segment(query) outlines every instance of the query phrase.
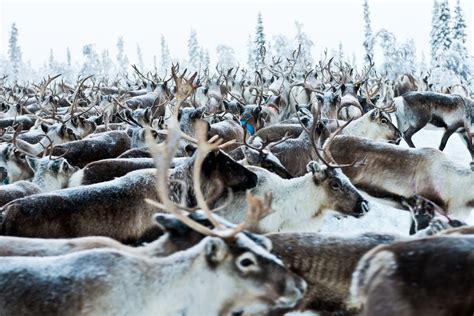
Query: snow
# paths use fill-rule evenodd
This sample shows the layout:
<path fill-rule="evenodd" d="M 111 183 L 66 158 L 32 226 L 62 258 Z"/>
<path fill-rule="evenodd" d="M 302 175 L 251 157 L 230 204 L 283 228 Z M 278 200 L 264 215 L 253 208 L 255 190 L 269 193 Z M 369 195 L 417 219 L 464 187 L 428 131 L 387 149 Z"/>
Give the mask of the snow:
<path fill-rule="evenodd" d="M 378 200 L 369 197 L 372 208 L 364 217 L 358 219 L 353 217 L 339 218 L 330 215 L 326 216 L 324 224 L 320 232 L 325 233 L 350 234 L 366 232 L 377 232 L 396 233 L 408 235 L 410 223 L 410 216 L 408 212 L 393 208 L 393 207 L 381 204 Z M 459 136 L 453 135 L 449 140 L 444 152 L 452 160 L 468 168 L 471 160 L 469 152 Z M 416 134 L 412 138 L 416 147 L 430 147 L 437 148 L 441 140 L 444 130 L 429 126 Z M 472 212 L 468 222 L 474 224 L 474 217 Z M 404 147 L 408 147 L 406 143 L 402 142 L 400 146 Z"/>

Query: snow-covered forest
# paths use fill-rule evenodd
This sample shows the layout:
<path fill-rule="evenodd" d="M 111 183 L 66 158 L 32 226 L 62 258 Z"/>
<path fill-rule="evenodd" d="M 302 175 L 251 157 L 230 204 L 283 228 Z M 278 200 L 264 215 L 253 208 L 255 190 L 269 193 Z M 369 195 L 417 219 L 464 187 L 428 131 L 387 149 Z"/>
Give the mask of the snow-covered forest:
<path fill-rule="evenodd" d="M 214 72 L 215 67 L 226 69 L 238 67 L 246 69 L 248 75 L 262 68 L 262 58 L 270 59 L 273 55 L 285 59 L 291 57 L 292 52 L 300 45 L 301 49 L 295 70 L 301 72 L 321 59 L 324 54 L 355 67 L 362 67 L 367 60 L 356 60 L 355 54 L 345 50 L 342 42 L 335 48 L 320 47 L 317 56 L 312 54 L 317 38 L 310 38 L 306 33 L 302 23 L 295 20 L 293 37 L 281 33 L 272 37 L 267 36 L 264 21 L 264 13 L 259 13 L 256 20 L 255 32 L 248 35 L 246 60 L 237 60 L 232 47 L 221 44 L 214 48 L 200 46 L 197 29 L 192 29 L 187 40 L 187 59 L 176 59 L 168 47 L 165 36 L 161 35 L 159 52 L 154 52 L 152 64 L 143 62 L 141 47 L 131 39 L 117 38 L 115 49 L 98 51 L 94 44 L 84 45 L 81 51 L 71 52 L 67 46 L 61 53 L 50 50 L 49 57 L 40 68 L 33 68 L 28 61 L 22 58 L 22 50 L 18 43 L 21 32 L 15 24 L 11 25 L 8 50 L 8 54 L 0 57 L 0 72 L 13 80 L 31 81 L 40 79 L 49 74 L 62 74 L 62 78 L 67 81 L 72 81 L 81 76 L 93 75 L 97 78 L 105 77 L 112 78 L 132 71 L 131 64 L 135 64 L 145 73 L 151 71 L 163 75 L 168 72 L 171 64 L 179 62 L 183 67 L 201 72 Z M 463 9 L 458 0 L 454 7 L 454 12 L 450 12 L 448 0 L 438 0 L 433 2 L 430 40 L 431 50 L 428 55 L 417 50 L 416 43 L 410 39 L 403 41 L 398 40 L 392 31 L 384 28 L 373 29 L 370 16 L 370 9 L 368 1 L 363 1 L 363 14 L 360 22 L 364 24 L 364 37 L 361 43 L 365 50 L 366 56 L 371 56 L 375 63 L 377 71 L 391 79 L 405 73 L 421 74 L 431 73 L 432 84 L 436 86 L 447 86 L 459 83 L 473 84 L 472 76 L 474 65 L 472 53 L 468 51 L 466 25 Z M 131 45 L 136 53 L 129 57 L 125 52 L 125 45 Z M 209 60 L 209 49 L 215 49 L 217 60 Z M 373 59 L 375 49 L 381 50 L 381 58 Z M 74 60 L 76 55 L 81 55 L 83 63 Z M 262 47 L 265 47 L 265 56 L 262 56 Z M 66 56 L 65 60 L 56 56 Z"/>

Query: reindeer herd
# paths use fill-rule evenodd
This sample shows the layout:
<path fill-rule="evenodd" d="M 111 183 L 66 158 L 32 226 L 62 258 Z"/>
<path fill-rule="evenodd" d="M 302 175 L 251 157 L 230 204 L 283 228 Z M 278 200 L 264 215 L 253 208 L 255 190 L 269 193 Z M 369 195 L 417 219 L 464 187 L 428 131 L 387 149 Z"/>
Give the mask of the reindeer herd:
<path fill-rule="evenodd" d="M 406 74 L 392 81 L 377 74 L 371 61 L 359 72 L 347 64 L 327 58 L 302 70 L 296 67 L 299 50 L 286 60 L 274 58 L 253 75 L 238 69 L 216 69 L 216 73 L 188 73 L 173 64 L 170 76 L 142 72 L 133 65 L 134 74 L 111 78 L 85 77 L 70 85 L 57 75 L 36 83 L 9 81 L 7 76 L 0 80 L 1 111 L 0 116 L 0 315 L 282 315 L 294 311 L 312 311 L 324 315 L 470 315 L 474 314 L 474 229 L 465 222 L 474 206 L 474 142 L 474 101 L 465 86 L 440 87 L 436 92 L 426 76 Z M 397 205 L 399 213 L 410 212 L 411 228 L 402 234 L 367 231 L 359 234 L 321 234 L 327 216 L 360 218 L 371 211 L 375 198 Z M 473 159 L 469 167 L 452 161 L 442 152 L 453 133 L 459 133 Z M 411 137 L 429 124 L 445 130 L 438 148 L 416 148 Z M 399 146 L 403 138 L 409 148 Z"/>

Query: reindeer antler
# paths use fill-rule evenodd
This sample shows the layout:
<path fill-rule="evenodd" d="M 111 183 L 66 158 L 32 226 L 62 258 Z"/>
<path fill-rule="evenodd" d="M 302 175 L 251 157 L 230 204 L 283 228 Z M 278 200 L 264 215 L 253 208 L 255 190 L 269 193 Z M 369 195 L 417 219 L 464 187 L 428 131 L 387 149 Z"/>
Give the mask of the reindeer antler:
<path fill-rule="evenodd" d="M 247 217 L 243 223 L 231 228 L 226 227 L 216 219 L 204 198 L 201 188 L 201 176 L 202 165 L 206 157 L 211 151 L 218 150 L 228 143 L 222 144 L 222 140 L 217 137 L 213 137 L 208 141 L 206 141 L 207 132 L 205 123 L 198 124 L 196 131 L 198 136 L 198 147 L 194 165 L 193 180 L 193 185 L 198 206 L 203 210 L 216 229 L 213 230 L 194 221 L 187 216 L 182 212 L 188 208 L 183 207 L 171 201 L 169 197 L 168 180 L 168 169 L 174 156 L 180 136 L 178 122 L 173 116 L 170 121 L 167 140 L 163 143 L 158 145 L 149 140 L 149 145 L 154 158 L 157 169 L 157 190 L 161 203 L 147 199 L 145 201 L 161 209 L 172 213 L 185 224 L 202 234 L 212 236 L 228 239 L 232 239 L 240 232 L 254 225 L 271 211 L 271 194 L 265 195 L 264 199 L 255 198 L 249 193 L 247 193 L 247 201 L 249 205 Z M 150 140 L 150 134 L 146 136 Z M 158 158 L 157 151 L 159 154 L 159 160 Z"/>

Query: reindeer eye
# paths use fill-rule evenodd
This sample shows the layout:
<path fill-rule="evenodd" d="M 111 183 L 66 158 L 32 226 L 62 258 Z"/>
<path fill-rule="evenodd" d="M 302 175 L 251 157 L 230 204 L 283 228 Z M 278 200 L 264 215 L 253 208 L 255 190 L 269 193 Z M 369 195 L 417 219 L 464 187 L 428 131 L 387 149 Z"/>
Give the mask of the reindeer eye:
<path fill-rule="evenodd" d="M 255 257 L 252 253 L 243 253 L 237 260 L 237 265 L 240 269 L 242 272 L 246 273 L 252 271 L 258 271 L 259 269 L 256 258 Z"/>
<path fill-rule="evenodd" d="M 240 265 L 244 267 L 248 267 L 254 264 L 254 263 L 251 259 L 247 258 L 243 258 L 245 259 L 241 260 Z"/>
<path fill-rule="evenodd" d="M 330 184 L 331 189 L 335 190 L 339 190 L 340 188 L 340 184 L 336 181 L 331 181 Z"/>

